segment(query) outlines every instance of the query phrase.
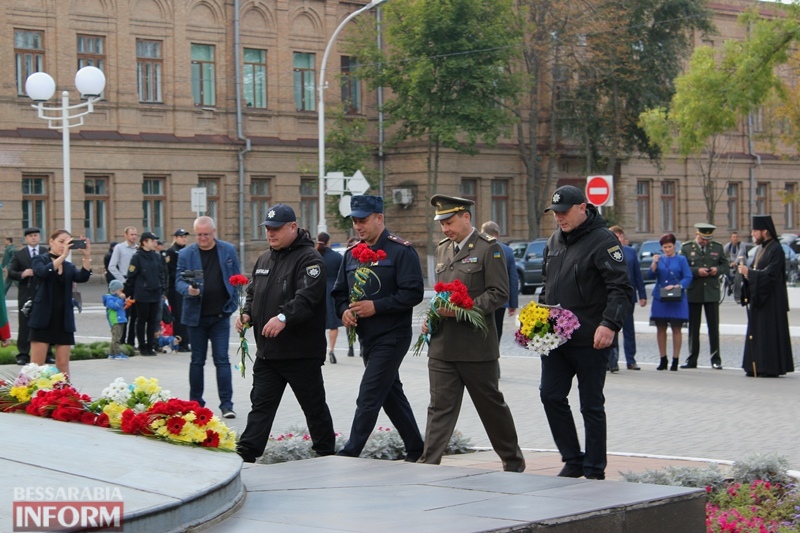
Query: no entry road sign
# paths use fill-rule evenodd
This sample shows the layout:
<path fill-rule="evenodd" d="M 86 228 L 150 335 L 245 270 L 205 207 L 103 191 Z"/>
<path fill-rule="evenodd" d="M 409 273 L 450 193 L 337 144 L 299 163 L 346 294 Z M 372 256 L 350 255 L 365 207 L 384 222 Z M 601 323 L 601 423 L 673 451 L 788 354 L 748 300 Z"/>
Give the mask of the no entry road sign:
<path fill-rule="evenodd" d="M 613 206 L 613 176 L 588 176 L 585 193 L 588 201 L 596 206 Z"/>

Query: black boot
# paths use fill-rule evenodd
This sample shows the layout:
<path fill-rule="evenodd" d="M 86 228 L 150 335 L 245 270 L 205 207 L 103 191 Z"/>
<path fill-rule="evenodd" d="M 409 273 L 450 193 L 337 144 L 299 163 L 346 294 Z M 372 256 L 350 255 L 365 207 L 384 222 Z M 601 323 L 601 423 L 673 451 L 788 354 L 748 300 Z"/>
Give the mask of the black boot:
<path fill-rule="evenodd" d="M 668 361 L 667 356 L 662 356 L 660 359 L 660 363 L 658 367 L 657 368 L 658 371 L 666 370 L 668 367 Z"/>
<path fill-rule="evenodd" d="M 670 371 L 678 371 L 678 367 L 679 359 L 677 358 L 673 358 L 672 361 L 671 368 L 670 366 Z"/>

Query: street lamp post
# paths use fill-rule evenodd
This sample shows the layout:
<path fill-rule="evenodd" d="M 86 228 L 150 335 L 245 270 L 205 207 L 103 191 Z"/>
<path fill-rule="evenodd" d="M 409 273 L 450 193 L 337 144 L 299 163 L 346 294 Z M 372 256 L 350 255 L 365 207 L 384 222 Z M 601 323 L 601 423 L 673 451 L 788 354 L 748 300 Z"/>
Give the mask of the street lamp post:
<path fill-rule="evenodd" d="M 325 205 L 325 140 L 324 133 L 325 129 L 324 122 L 324 92 L 327 87 L 325 79 L 326 67 L 327 60 L 333 44 L 341 30 L 353 19 L 360 14 L 383 3 L 388 0 L 372 0 L 370 3 L 350 14 L 340 23 L 329 40 L 325 49 L 320 68 L 318 92 L 318 132 L 319 168 L 318 173 L 319 213 L 318 232 L 327 232 L 326 214 Z"/>
<path fill-rule="evenodd" d="M 52 97 L 55 91 L 55 82 L 51 76 L 43 72 L 37 72 L 28 77 L 25 84 L 26 93 L 36 104 L 32 106 L 37 109 L 39 118 L 47 120 L 49 129 L 62 129 L 63 160 L 64 212 L 64 228 L 71 233 L 71 191 L 70 168 L 70 139 L 69 132 L 70 128 L 81 126 L 84 122 L 83 117 L 92 112 L 94 103 L 99 100 L 106 81 L 103 72 L 98 68 L 91 66 L 87 66 L 80 69 L 75 76 L 75 85 L 82 97 L 87 97 L 87 101 L 71 106 L 69 104 L 69 94 L 66 90 L 62 92 L 62 102 L 60 107 L 44 107 L 44 103 Z M 70 113 L 76 111 L 75 115 Z"/>

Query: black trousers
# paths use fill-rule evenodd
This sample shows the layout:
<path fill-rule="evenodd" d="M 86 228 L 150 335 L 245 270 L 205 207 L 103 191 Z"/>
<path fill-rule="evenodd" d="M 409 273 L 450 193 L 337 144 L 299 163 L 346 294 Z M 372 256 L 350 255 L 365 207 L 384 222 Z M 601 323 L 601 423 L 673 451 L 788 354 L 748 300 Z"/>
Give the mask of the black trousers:
<path fill-rule="evenodd" d="M 136 334 L 138 341 L 139 350 L 154 350 L 158 348 L 155 338 L 155 333 L 160 327 L 160 320 L 161 302 L 137 302 L 131 307 L 136 309 Z"/>
<path fill-rule="evenodd" d="M 499 342 L 502 336 L 503 328 L 503 323 L 507 308 L 503 307 L 499 307 L 501 308 L 496 309 L 494 313 L 495 322 L 496 322 L 498 342 Z"/>
<path fill-rule="evenodd" d="M 700 334 L 701 318 L 703 310 L 705 311 L 710 347 L 711 363 L 721 364 L 720 346 L 719 337 L 719 303 L 715 301 L 711 302 L 695 303 L 689 302 L 689 324 L 688 341 L 690 352 L 688 357 L 686 363 L 690 365 L 697 365 L 698 358 L 700 350 Z"/>
<path fill-rule="evenodd" d="M 562 346 L 541 357 L 542 371 L 540 390 L 540 396 L 554 440 L 564 462 L 574 466 L 583 467 L 584 475 L 589 476 L 603 474 L 607 464 L 606 453 L 606 442 L 607 430 L 603 391 L 609 357 L 608 349 L 598 350 L 591 347 L 577 347 L 567 348 Z M 578 380 L 580 410 L 584 420 L 585 436 L 585 453 L 582 452 L 568 398 L 573 379 L 576 375 Z"/>
<path fill-rule="evenodd" d="M 135 346 L 136 335 L 137 329 L 136 330 L 137 312 L 137 306 L 135 303 L 126 310 L 128 322 L 127 334 L 125 343 L 131 346 Z M 139 346 L 140 350 L 143 347 Z"/>
<path fill-rule="evenodd" d="M 332 418 L 326 402 L 324 383 L 321 369 L 323 361 L 314 359 L 270 360 L 256 358 L 253 368 L 253 387 L 250 394 L 251 410 L 248 415 L 246 427 L 238 443 L 238 451 L 243 457 L 255 459 L 263 454 L 267 444 L 276 413 L 287 384 L 291 387 L 304 413 L 312 443 L 312 448 L 319 456 L 335 454 L 335 436 Z"/>
<path fill-rule="evenodd" d="M 405 395 L 399 376 L 399 368 L 410 346 L 411 337 L 383 338 L 368 342 L 361 341 L 363 362 L 365 367 L 359 390 L 356 410 L 348 441 L 339 454 L 354 457 L 359 456 L 375 426 L 382 407 L 403 440 L 408 460 L 416 460 L 421 456 L 424 444 L 411 407 Z"/>
<path fill-rule="evenodd" d="M 168 298 L 173 317 L 173 334 L 181 337 L 180 347 L 186 349 L 189 347 L 189 338 L 188 327 L 181 323 L 183 298 L 180 293 L 173 289 L 169 291 Z"/>
<path fill-rule="evenodd" d="M 19 355 L 28 356 L 30 355 L 30 331 L 28 327 L 28 319 L 22 312 L 18 312 L 18 329 L 17 350 Z M 21 310 L 27 300 L 23 301 L 18 299 L 18 310 Z"/>

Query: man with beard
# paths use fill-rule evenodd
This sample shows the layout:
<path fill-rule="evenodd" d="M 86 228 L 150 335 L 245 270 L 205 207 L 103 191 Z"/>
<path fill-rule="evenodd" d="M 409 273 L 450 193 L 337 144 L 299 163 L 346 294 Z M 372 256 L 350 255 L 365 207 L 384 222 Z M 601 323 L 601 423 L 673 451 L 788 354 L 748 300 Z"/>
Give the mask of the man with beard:
<path fill-rule="evenodd" d="M 251 407 L 246 426 L 236 450 L 245 462 L 253 462 L 264 452 L 278 407 L 287 384 L 291 387 L 305 415 L 314 451 L 321 456 L 335 453 L 335 437 L 332 419 L 326 400 L 321 368 L 325 361 L 326 279 L 325 264 L 306 230 L 298 228 L 294 211 L 284 203 L 269 208 L 264 223 L 270 247 L 256 260 L 242 313 L 236 322 L 236 330 L 241 332 L 245 324 L 252 324 L 257 346 L 256 358 L 253 368 L 253 387 L 251 393 Z"/>
<path fill-rule="evenodd" d="M 744 349 L 743 368 L 748 377 L 775 377 L 794 371 L 793 358 L 788 317 L 789 310 L 785 268 L 785 256 L 782 246 L 776 239 L 776 231 L 770 215 L 755 215 L 753 219 L 753 227 L 751 234 L 754 244 L 758 246 L 754 262 L 750 268 L 742 263 L 738 267 L 738 272 L 743 275 L 742 297 L 741 304 L 748 306 L 748 325 Z"/>

